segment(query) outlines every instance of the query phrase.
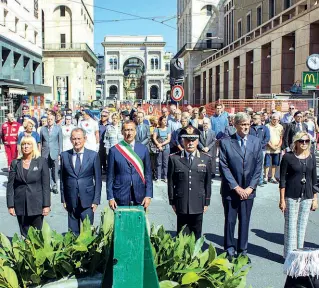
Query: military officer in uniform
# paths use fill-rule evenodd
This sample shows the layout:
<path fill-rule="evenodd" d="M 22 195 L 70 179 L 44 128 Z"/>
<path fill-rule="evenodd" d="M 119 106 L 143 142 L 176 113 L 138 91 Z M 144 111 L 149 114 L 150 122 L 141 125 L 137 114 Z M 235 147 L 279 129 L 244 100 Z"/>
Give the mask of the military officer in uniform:
<path fill-rule="evenodd" d="M 186 225 L 184 232 L 187 234 L 194 233 L 197 240 L 201 237 L 203 216 L 207 209 L 210 203 L 211 191 L 211 180 L 212 168 L 211 157 L 208 155 L 200 152 L 197 148 L 199 141 L 200 131 L 192 126 L 190 125 L 180 131 L 180 135 L 183 140 L 184 150 L 178 153 L 170 155 L 168 169 L 168 192 L 169 202 L 177 216 L 177 234 L 181 231 L 182 227 Z"/>

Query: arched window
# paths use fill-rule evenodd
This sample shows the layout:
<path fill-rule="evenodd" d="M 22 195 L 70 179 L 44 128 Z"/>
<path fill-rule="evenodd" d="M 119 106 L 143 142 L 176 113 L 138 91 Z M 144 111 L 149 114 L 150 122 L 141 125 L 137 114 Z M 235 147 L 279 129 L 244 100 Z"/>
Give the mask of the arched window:
<path fill-rule="evenodd" d="M 154 85 L 152 87 L 151 85 L 150 92 L 150 99 L 158 99 L 158 87 Z"/>
<path fill-rule="evenodd" d="M 118 60 L 117 56 L 110 56 L 109 60 L 110 70 L 118 70 Z"/>
<path fill-rule="evenodd" d="M 158 56 L 152 56 L 151 61 L 151 70 L 159 70 L 159 60 Z"/>
<path fill-rule="evenodd" d="M 109 92 L 109 97 L 113 97 L 117 96 L 118 90 L 117 86 L 113 85 L 111 87 L 110 85 Z"/>

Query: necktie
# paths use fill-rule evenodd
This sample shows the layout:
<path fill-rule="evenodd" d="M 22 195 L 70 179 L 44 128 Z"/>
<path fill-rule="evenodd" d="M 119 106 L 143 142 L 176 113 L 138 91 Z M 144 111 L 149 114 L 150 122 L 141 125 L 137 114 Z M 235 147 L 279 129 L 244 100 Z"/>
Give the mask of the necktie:
<path fill-rule="evenodd" d="M 75 170 L 76 175 L 80 175 L 79 174 L 81 168 L 81 164 L 80 153 L 77 153 L 76 155 Z"/>
<path fill-rule="evenodd" d="M 298 123 L 299 129 L 298 129 L 301 133 L 302 129 L 302 126 L 300 122 L 299 125 Z"/>
<path fill-rule="evenodd" d="M 190 167 L 191 166 L 193 161 L 192 159 L 192 155 L 190 153 L 189 155 L 189 160 L 188 158 L 189 162 Z"/>
<path fill-rule="evenodd" d="M 208 139 L 207 138 L 207 133 L 208 132 L 204 131 L 204 140 Z"/>
<path fill-rule="evenodd" d="M 241 138 L 240 142 L 241 140 L 241 149 L 244 154 L 245 154 L 245 150 L 246 146 L 245 148 L 245 143 L 244 139 Z"/>

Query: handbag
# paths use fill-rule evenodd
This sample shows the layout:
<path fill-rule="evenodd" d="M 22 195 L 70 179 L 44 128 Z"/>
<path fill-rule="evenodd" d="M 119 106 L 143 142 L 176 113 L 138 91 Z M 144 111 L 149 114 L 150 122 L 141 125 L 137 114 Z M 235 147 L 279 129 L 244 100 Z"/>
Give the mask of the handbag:
<path fill-rule="evenodd" d="M 151 137 L 151 141 L 149 141 L 149 145 L 150 151 L 152 154 L 158 154 L 160 151 L 155 143 Z M 164 141 L 164 139 L 158 136 L 156 140 L 158 141 L 156 142 L 163 143 Z"/>

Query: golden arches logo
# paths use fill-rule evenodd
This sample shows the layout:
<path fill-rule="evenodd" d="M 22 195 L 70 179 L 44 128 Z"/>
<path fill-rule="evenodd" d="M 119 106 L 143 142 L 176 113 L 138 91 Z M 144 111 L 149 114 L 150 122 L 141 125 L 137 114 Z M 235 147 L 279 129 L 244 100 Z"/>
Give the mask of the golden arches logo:
<path fill-rule="evenodd" d="M 314 74 L 306 74 L 304 77 L 304 83 L 312 84 L 316 84 L 316 82 Z"/>

